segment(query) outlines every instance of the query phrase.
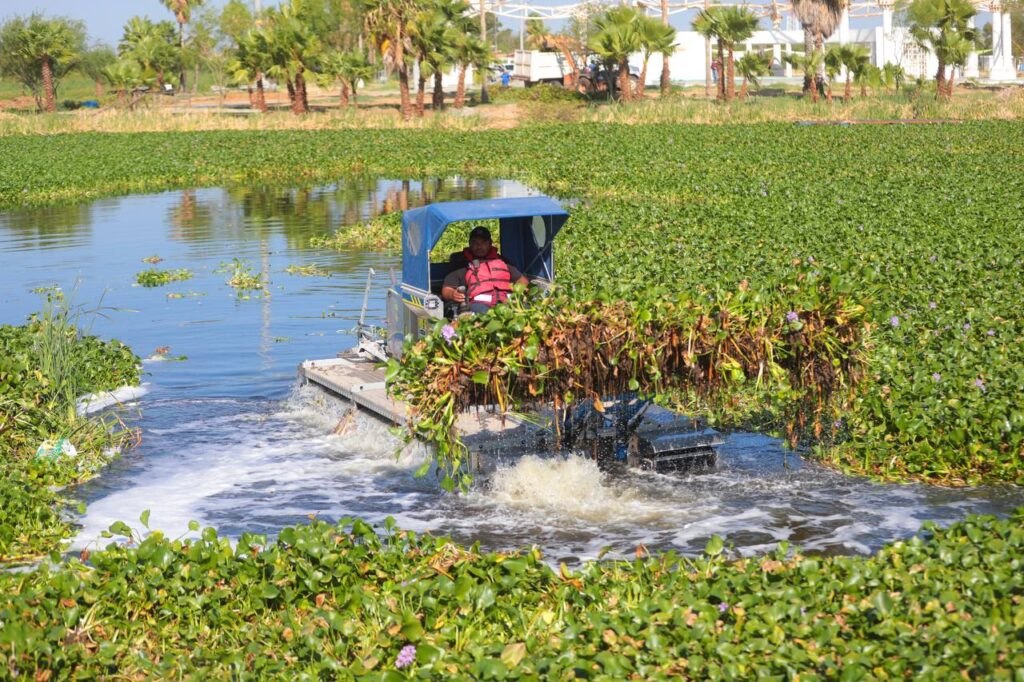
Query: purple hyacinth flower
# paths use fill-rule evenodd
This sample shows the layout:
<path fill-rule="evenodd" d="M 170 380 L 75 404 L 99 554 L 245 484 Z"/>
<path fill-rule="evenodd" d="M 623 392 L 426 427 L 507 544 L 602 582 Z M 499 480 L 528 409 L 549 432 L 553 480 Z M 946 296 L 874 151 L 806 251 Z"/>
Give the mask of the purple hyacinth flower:
<path fill-rule="evenodd" d="M 935 310 L 937 307 L 937 303 L 933 301 L 928 304 L 929 309 L 931 310 Z"/>
<path fill-rule="evenodd" d="M 718 610 L 722 613 L 726 612 L 729 608 L 729 604 L 724 602 L 722 602 L 718 604 Z"/>
<path fill-rule="evenodd" d="M 400 669 L 410 665 L 415 661 L 416 647 L 413 645 L 405 645 L 400 651 L 395 662 L 395 667 Z"/>
<path fill-rule="evenodd" d="M 930 262 L 935 263 L 937 260 L 937 256 L 933 255 L 929 258 Z"/>
<path fill-rule="evenodd" d="M 789 311 L 786 316 L 787 323 L 795 323 L 799 321 L 799 317 L 798 313 L 794 311 Z"/>
<path fill-rule="evenodd" d="M 991 337 L 995 336 L 996 333 L 994 329 L 989 329 L 987 332 L 987 336 Z"/>
<path fill-rule="evenodd" d="M 932 377 L 935 382 L 937 382 L 941 381 L 941 374 L 937 372 L 933 373 Z"/>
<path fill-rule="evenodd" d="M 970 323 L 964 323 L 963 328 L 965 331 L 971 329 L 971 327 Z"/>
<path fill-rule="evenodd" d="M 983 392 L 987 391 L 984 383 L 983 380 L 979 378 L 980 379 L 976 379 L 973 383 L 975 387 L 976 387 Z"/>
<path fill-rule="evenodd" d="M 807 259 L 807 263 L 810 264 L 814 263 L 815 261 L 814 257 L 812 256 L 808 256 Z"/>
<path fill-rule="evenodd" d="M 895 328 L 900 326 L 900 320 L 898 316 L 892 316 L 889 321 L 890 325 Z"/>
<path fill-rule="evenodd" d="M 447 324 L 442 327 L 441 333 L 443 337 L 449 344 L 458 336 L 458 331 L 451 325 Z"/>

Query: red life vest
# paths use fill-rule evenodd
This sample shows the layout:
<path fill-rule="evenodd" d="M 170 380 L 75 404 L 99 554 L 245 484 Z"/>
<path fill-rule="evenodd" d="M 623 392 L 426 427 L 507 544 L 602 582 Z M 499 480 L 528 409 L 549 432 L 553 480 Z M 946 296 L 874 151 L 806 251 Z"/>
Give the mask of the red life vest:
<path fill-rule="evenodd" d="M 498 254 L 496 249 L 492 246 L 488 254 L 482 259 L 476 259 L 467 247 L 463 253 L 467 259 L 466 284 L 467 289 L 466 293 L 467 303 L 481 303 L 491 307 L 498 303 L 506 301 L 512 290 L 512 274 L 507 264 Z"/>

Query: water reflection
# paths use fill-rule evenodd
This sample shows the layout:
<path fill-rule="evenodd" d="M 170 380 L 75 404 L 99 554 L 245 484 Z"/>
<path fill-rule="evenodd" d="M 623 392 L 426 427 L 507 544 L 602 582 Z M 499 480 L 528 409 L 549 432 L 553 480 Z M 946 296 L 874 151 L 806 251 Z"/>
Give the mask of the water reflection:
<path fill-rule="evenodd" d="M 0 214 L 0 228 L 16 238 L 11 240 L 18 250 L 26 250 L 60 248 L 66 245 L 79 245 L 85 243 L 89 238 L 93 223 L 94 205 L 90 203 L 52 206 Z"/>
<path fill-rule="evenodd" d="M 264 239 L 270 235 L 283 235 L 291 248 L 306 248 L 312 235 L 321 235 L 375 216 L 439 201 L 484 198 L 527 194 L 530 190 L 518 184 L 499 180 L 468 180 L 460 178 L 433 178 L 421 180 L 387 180 L 355 178 L 340 181 L 334 185 L 284 188 L 278 187 L 234 187 L 212 194 L 193 191 L 181 191 L 177 203 L 168 210 L 168 222 L 177 229 L 173 236 L 183 242 L 201 243 L 222 239 Z"/>

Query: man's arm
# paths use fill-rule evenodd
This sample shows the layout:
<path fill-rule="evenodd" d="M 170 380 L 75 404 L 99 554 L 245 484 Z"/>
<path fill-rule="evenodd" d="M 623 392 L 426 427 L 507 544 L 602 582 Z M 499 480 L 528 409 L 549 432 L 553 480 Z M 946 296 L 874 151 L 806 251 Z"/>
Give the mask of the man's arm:
<path fill-rule="evenodd" d="M 465 268 L 451 272 L 447 275 L 444 280 L 441 291 L 441 298 L 446 301 L 451 301 L 462 304 L 466 301 L 465 293 L 457 290 L 460 286 L 465 287 Z"/>

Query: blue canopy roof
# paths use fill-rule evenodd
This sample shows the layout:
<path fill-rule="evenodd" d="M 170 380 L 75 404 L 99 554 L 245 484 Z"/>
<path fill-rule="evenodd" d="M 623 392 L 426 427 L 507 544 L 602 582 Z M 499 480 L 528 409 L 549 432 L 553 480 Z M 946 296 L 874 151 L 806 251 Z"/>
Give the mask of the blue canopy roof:
<path fill-rule="evenodd" d="M 403 282 L 422 290 L 430 291 L 431 279 L 443 278 L 447 267 L 447 254 L 437 260 L 436 267 L 431 269 L 430 254 L 449 225 L 454 222 L 477 221 L 498 219 L 500 227 L 500 251 L 505 258 L 527 275 L 551 279 L 553 275 L 551 248 L 552 241 L 567 219 L 568 214 L 559 203 L 546 196 L 525 197 L 437 203 L 404 212 L 402 230 L 403 254 Z"/>

